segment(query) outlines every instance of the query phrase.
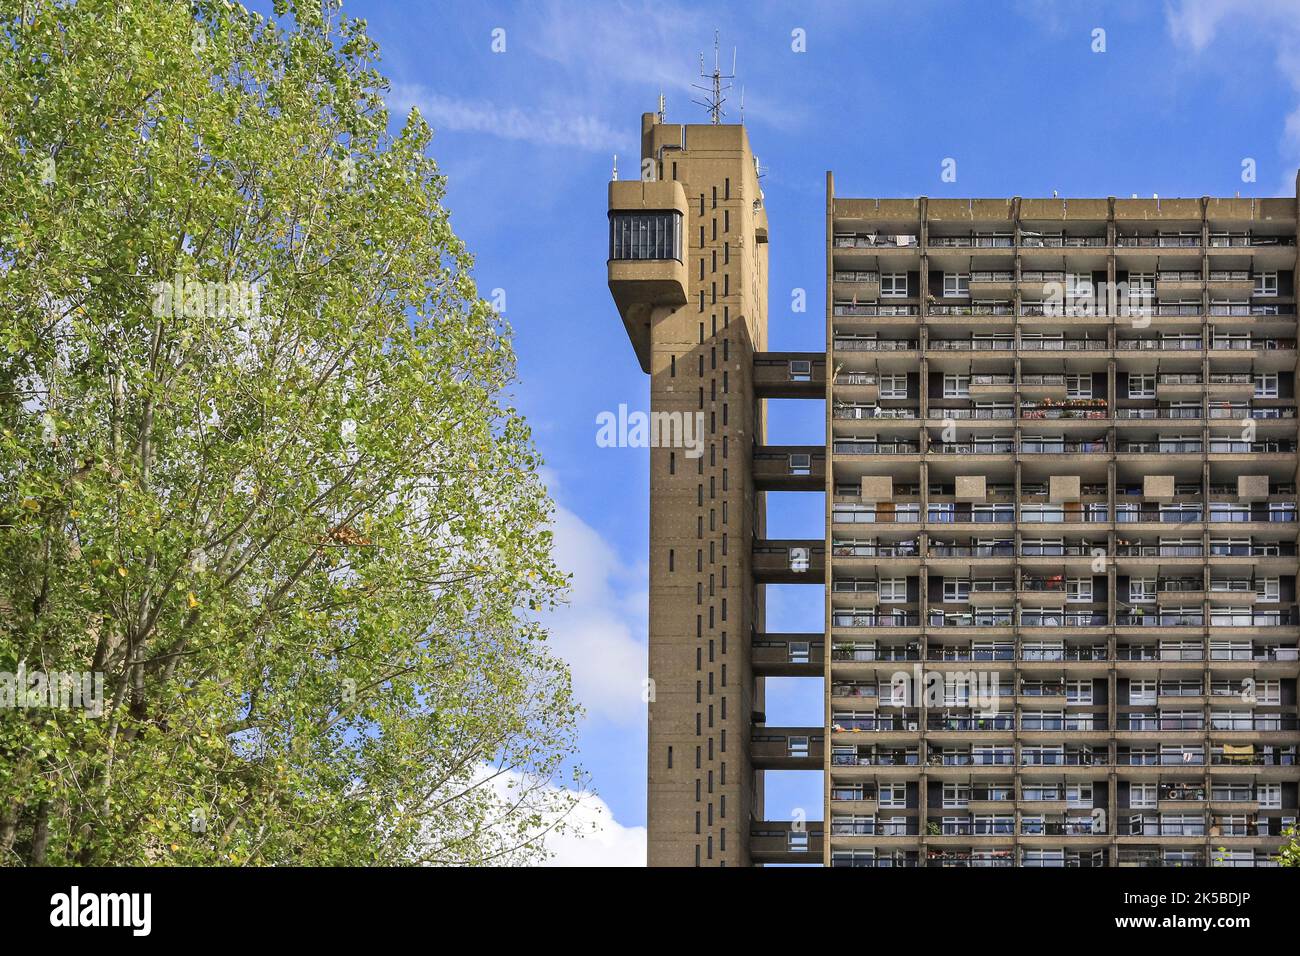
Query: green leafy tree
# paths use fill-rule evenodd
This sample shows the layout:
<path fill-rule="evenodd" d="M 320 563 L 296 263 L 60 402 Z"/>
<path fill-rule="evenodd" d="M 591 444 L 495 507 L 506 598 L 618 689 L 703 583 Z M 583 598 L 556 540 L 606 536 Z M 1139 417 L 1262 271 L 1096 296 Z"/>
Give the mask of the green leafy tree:
<path fill-rule="evenodd" d="M 452 231 L 426 125 L 415 111 L 391 133 L 374 42 L 333 3 L 279 3 L 269 19 L 222 0 L 0 0 L 0 672 L 103 674 L 103 708 L 33 706 L 30 693 L 0 709 L 0 860 L 30 864 L 315 864 L 520 862 L 538 854 L 538 835 L 562 822 L 574 791 L 557 785 L 572 753 L 577 715 L 566 668 L 548 652 L 537 616 L 560 600 L 566 581 L 551 562 L 550 507 L 527 426 L 504 397 L 515 372 L 507 327 L 475 290 L 467 251 Z"/>
<path fill-rule="evenodd" d="M 1283 867 L 1300 867 L 1300 831 L 1295 827 L 1288 827 L 1282 834 L 1288 840 L 1279 850 L 1278 857 L 1279 865 Z"/>

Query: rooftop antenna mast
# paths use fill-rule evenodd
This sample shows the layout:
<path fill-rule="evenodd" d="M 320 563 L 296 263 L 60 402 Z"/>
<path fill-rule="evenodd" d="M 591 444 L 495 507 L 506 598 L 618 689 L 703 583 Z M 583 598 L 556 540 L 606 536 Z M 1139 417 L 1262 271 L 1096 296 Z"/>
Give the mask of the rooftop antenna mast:
<path fill-rule="evenodd" d="M 732 73 L 728 74 L 721 73 L 719 55 L 719 35 L 715 30 L 715 62 L 711 74 L 705 71 L 704 53 L 700 53 L 700 77 L 711 82 L 709 86 L 693 84 L 693 88 L 700 90 L 706 94 L 707 99 L 692 101 L 706 108 L 710 115 L 712 125 L 720 125 L 724 115 L 723 104 L 727 101 L 723 94 L 732 89 L 732 83 L 724 82 L 735 78 L 736 52 L 734 47 Z"/>

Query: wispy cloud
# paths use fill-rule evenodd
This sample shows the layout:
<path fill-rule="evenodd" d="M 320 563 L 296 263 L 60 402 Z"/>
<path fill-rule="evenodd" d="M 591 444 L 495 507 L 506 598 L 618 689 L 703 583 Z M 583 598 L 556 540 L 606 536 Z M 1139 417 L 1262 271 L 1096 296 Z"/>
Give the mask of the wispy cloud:
<path fill-rule="evenodd" d="M 464 99 L 437 93 L 421 84 L 394 84 L 390 96 L 390 104 L 403 114 L 414 105 L 435 130 L 474 132 L 551 147 L 563 147 L 610 153 L 628 140 L 628 133 L 620 132 L 596 117 L 583 113 L 577 105 L 572 111 L 549 109 L 525 109 L 515 106 L 504 106 L 486 101 Z"/>
<path fill-rule="evenodd" d="M 1278 189 L 1280 195 L 1294 195 L 1296 168 L 1300 163 L 1300 4 L 1293 0 L 1180 0 L 1165 3 L 1166 22 L 1171 36 L 1175 43 L 1199 55 L 1205 52 L 1225 33 L 1241 33 L 1262 48 L 1272 50 L 1277 68 L 1290 86 L 1297 103 L 1282 123 L 1280 151 L 1287 166 Z"/>

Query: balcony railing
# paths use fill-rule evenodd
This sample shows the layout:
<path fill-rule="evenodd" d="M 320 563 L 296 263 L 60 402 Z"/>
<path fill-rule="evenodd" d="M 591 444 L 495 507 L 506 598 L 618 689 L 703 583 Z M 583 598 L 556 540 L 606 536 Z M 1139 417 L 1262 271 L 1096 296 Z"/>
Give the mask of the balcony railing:
<path fill-rule="evenodd" d="M 1153 627 L 1199 627 L 1204 625 L 1204 615 L 1197 613 L 1144 613 L 1138 610 L 1127 613 L 1120 613 L 1116 615 L 1116 626 Z"/>
<path fill-rule="evenodd" d="M 1269 316 L 1290 316 L 1296 314 L 1294 305 L 1284 304 L 1251 304 L 1212 302 L 1209 308 L 1209 315 L 1214 316 L 1246 317 Z"/>
<path fill-rule="evenodd" d="M 1294 608 L 1263 612 L 1240 611 L 1242 612 L 1211 609 L 1210 622 L 1211 627 L 1252 627 L 1293 626 L 1300 622 L 1300 616 Z"/>
<path fill-rule="evenodd" d="M 1200 867 L 1205 865 L 1205 856 L 1201 850 L 1180 850 L 1173 856 L 1158 850 L 1145 850 L 1131 849 L 1120 847 L 1117 852 L 1117 864 L 1121 866 L 1167 868 Z"/>
<path fill-rule="evenodd" d="M 833 238 L 833 247 L 837 249 L 856 248 L 902 247 L 916 247 L 919 243 L 919 236 L 907 234 L 875 233 L 864 233 L 866 234 L 838 235 Z"/>
<path fill-rule="evenodd" d="M 986 717 L 978 716 L 929 716 L 927 723 L 927 731 L 951 731 L 970 732 L 993 731 L 1014 731 L 1014 716 L 1010 714 L 1000 714 Z"/>
<path fill-rule="evenodd" d="M 1043 235 L 1021 232 L 1020 245 L 1029 248 L 1089 248 L 1104 247 L 1108 244 L 1105 236 L 1078 236 L 1056 235 Z"/>
<path fill-rule="evenodd" d="M 1292 715 L 1258 715 L 1250 717 L 1238 717 L 1220 716 L 1211 714 L 1210 729 L 1214 731 L 1294 731 L 1298 728 L 1297 717 Z"/>
<path fill-rule="evenodd" d="M 1009 542 L 1004 544 L 990 545 L 964 545 L 932 544 L 929 549 L 929 556 L 934 557 L 973 557 L 978 558 L 1001 557 L 1010 557 L 1015 555 L 1014 545 Z"/>
<path fill-rule="evenodd" d="M 1103 662 L 1107 660 L 1107 653 L 1105 647 L 1067 647 L 1065 648 L 1022 648 L 1019 658 L 1021 661 L 1056 662 L 1060 661 L 1071 662 Z"/>
<path fill-rule="evenodd" d="M 832 611 L 832 626 L 839 628 L 889 627 L 890 628 L 920 626 L 919 614 L 904 612 L 854 612 Z"/>
<path fill-rule="evenodd" d="M 938 339 L 932 338 L 929 342 L 929 349 L 940 351 L 972 351 L 976 350 L 1009 351 L 1014 348 L 1014 342 L 1011 338 L 1001 339 Z"/>
<path fill-rule="evenodd" d="M 881 351 L 885 352 L 902 351 L 912 351 L 918 348 L 917 340 L 905 339 L 840 339 L 836 338 L 834 347 L 838 349 L 848 349 L 858 351 Z M 840 342 L 853 342 L 852 346 L 842 346 Z"/>
<path fill-rule="evenodd" d="M 916 541 L 897 542 L 870 544 L 842 542 L 833 543 L 832 554 L 837 557 L 915 557 L 919 555 L 919 547 Z"/>
<path fill-rule="evenodd" d="M 835 303 L 833 307 L 833 315 L 840 317 L 883 317 L 914 316 L 919 314 L 917 305 L 897 304 L 869 304 Z"/>
<path fill-rule="evenodd" d="M 1022 611 L 1020 617 L 1020 625 L 1024 627 L 1105 627 L 1107 622 L 1105 613 L 1046 611 Z"/>
<path fill-rule="evenodd" d="M 1120 714 L 1118 730 L 1135 732 L 1176 731 L 1200 731 L 1205 729 L 1205 719 L 1203 715 L 1173 717 L 1130 714 Z"/>
<path fill-rule="evenodd" d="M 1108 766 L 1110 762 L 1109 755 L 1104 748 L 1097 750 L 1068 750 L 1063 752 L 1026 750 L 1022 752 L 1022 765 L 1027 766 Z"/>
<path fill-rule="evenodd" d="M 1180 235 L 1130 236 L 1118 235 L 1116 239 L 1116 246 L 1126 248 L 1196 248 L 1201 246 L 1201 240 L 1199 235 Z"/>
<path fill-rule="evenodd" d="M 1013 246 L 1012 236 L 976 236 L 928 236 L 928 245 L 933 248 L 1009 248 Z"/>
<path fill-rule="evenodd" d="M 1010 316 L 1014 314 L 1014 308 L 1008 303 L 973 303 L 967 304 L 933 305 L 928 310 L 928 315 L 941 317 L 954 316 Z"/>
<path fill-rule="evenodd" d="M 847 754 L 833 751 L 831 763 L 836 766 L 919 766 L 919 758 L 917 752 L 893 753 L 867 753 Z"/>
<path fill-rule="evenodd" d="M 1212 648 L 1210 654 L 1210 660 L 1219 661 L 1286 662 L 1300 660 L 1300 651 L 1295 647 L 1257 647 L 1248 648 Z"/>
<path fill-rule="evenodd" d="M 1121 351 L 1200 351 L 1203 347 L 1203 342 L 1199 337 L 1195 339 L 1119 339 L 1116 343 L 1116 348 Z"/>
<path fill-rule="evenodd" d="M 919 443 L 902 441 L 888 442 L 860 442 L 838 441 L 833 443 L 833 450 L 835 454 L 849 455 L 872 455 L 917 454 L 921 451 Z"/>

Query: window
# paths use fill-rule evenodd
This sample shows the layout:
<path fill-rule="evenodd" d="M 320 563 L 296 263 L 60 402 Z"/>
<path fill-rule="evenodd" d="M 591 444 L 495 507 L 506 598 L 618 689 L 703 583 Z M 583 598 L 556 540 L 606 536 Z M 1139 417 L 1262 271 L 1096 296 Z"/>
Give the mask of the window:
<path fill-rule="evenodd" d="M 968 805 L 971 792 L 970 784 L 963 783 L 945 783 L 943 785 L 943 809 L 965 809 Z"/>
<path fill-rule="evenodd" d="M 907 273 L 881 273 L 881 297 L 888 298 L 899 298 L 908 297 Z"/>
<path fill-rule="evenodd" d="M 961 579 L 944 577 L 943 582 L 943 599 L 945 603 L 962 602 L 968 602 L 970 593 L 970 581 Z"/>
<path fill-rule="evenodd" d="M 1278 272 L 1264 272 L 1254 275 L 1255 281 L 1253 295 L 1259 297 L 1274 297 L 1278 295 Z"/>
<path fill-rule="evenodd" d="M 1093 682 L 1089 679 L 1083 680 L 1072 680 L 1066 682 L 1067 703 L 1084 705 L 1093 704 Z"/>
<path fill-rule="evenodd" d="M 675 211 L 642 213 L 610 213 L 610 228 L 609 258 L 613 260 L 654 260 L 675 259 L 680 261 L 682 257 L 682 215 Z"/>
<path fill-rule="evenodd" d="M 1131 272 L 1127 279 L 1128 296 L 1131 304 L 1140 304 L 1145 301 L 1154 300 L 1156 277 L 1154 273 L 1147 273 Z"/>
<path fill-rule="evenodd" d="M 1276 577 L 1271 578 L 1260 578 L 1255 581 L 1255 591 L 1257 596 L 1260 601 L 1271 602 L 1278 602 L 1280 599 L 1280 579 Z"/>
<path fill-rule="evenodd" d="M 1154 399 L 1155 393 L 1156 376 L 1153 372 L 1144 374 L 1130 374 L 1128 378 L 1128 398 L 1133 399 Z"/>
<path fill-rule="evenodd" d="M 953 399 L 969 398 L 970 376 L 958 374 L 945 374 L 943 378 L 943 397 Z"/>
<path fill-rule="evenodd" d="M 901 603 L 907 601 L 907 578 L 895 578 L 893 579 L 880 579 L 878 587 L 879 598 L 880 602 Z"/>
<path fill-rule="evenodd" d="M 1131 680 L 1129 687 L 1129 705 L 1155 704 L 1157 697 L 1157 684 L 1155 680 Z"/>
<path fill-rule="evenodd" d="M 1254 397 L 1259 398 L 1278 398 L 1279 378 L 1278 373 L 1257 373 L 1254 377 L 1255 386 Z"/>
<path fill-rule="evenodd" d="M 884 808 L 902 809 L 906 808 L 906 783 L 892 783 L 890 784 L 882 784 L 879 789 L 879 807 Z"/>
<path fill-rule="evenodd" d="M 954 273 L 944 272 L 943 277 L 943 296 L 948 297 L 964 297 L 969 295 L 969 285 L 970 277 L 969 273 Z"/>
<path fill-rule="evenodd" d="M 1093 397 L 1093 383 L 1091 374 L 1066 375 L 1067 399 L 1089 399 Z"/>
<path fill-rule="evenodd" d="M 904 399 L 908 397 L 907 380 L 906 374 L 884 374 L 879 376 L 878 384 L 880 397 L 886 399 Z"/>
<path fill-rule="evenodd" d="M 1090 603 L 1093 599 L 1093 581 L 1089 578 L 1080 578 L 1066 580 L 1066 601 L 1074 603 Z"/>

